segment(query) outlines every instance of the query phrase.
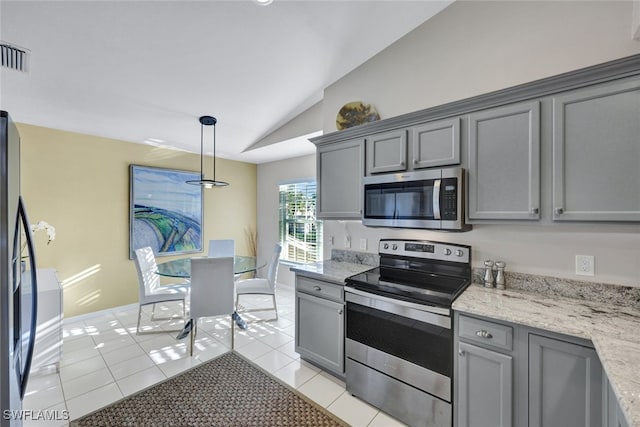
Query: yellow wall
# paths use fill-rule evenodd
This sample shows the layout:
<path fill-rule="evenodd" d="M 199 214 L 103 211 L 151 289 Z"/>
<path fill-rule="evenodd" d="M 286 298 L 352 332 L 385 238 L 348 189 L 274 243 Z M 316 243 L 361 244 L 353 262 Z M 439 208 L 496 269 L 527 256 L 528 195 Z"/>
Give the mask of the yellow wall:
<path fill-rule="evenodd" d="M 18 124 L 21 140 L 21 185 L 31 223 L 43 220 L 56 227 L 57 237 L 48 246 L 46 232 L 35 233 L 38 268 L 55 268 L 64 285 L 64 316 L 72 316 L 138 302 L 137 278 L 134 262 L 128 258 L 129 250 L 129 165 L 134 164 L 195 171 L 199 170 L 199 156 L 194 154 L 69 132 L 22 124 Z M 204 190 L 203 246 L 206 251 L 209 238 L 232 238 L 236 240 L 236 249 L 239 254 L 249 254 L 245 229 L 256 230 L 256 165 L 217 158 L 217 178 L 231 183 L 228 187 Z M 211 157 L 205 159 L 205 171 L 211 171 Z M 169 259 L 162 257 L 157 261 L 162 262 Z"/>

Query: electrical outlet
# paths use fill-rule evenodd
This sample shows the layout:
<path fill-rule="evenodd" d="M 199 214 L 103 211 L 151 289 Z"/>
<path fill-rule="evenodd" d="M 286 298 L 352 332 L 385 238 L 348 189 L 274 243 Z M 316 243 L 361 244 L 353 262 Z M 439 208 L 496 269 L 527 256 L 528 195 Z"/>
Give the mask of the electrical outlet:
<path fill-rule="evenodd" d="M 594 272 L 595 258 L 594 256 L 584 255 L 576 255 L 576 275 L 591 276 L 595 276 Z"/>
<path fill-rule="evenodd" d="M 345 249 L 347 249 L 351 248 L 351 240 L 350 236 L 345 236 L 344 241 L 344 245 Z"/>
<path fill-rule="evenodd" d="M 367 239 L 365 238 L 361 238 L 360 241 L 360 250 L 366 250 L 367 248 Z"/>

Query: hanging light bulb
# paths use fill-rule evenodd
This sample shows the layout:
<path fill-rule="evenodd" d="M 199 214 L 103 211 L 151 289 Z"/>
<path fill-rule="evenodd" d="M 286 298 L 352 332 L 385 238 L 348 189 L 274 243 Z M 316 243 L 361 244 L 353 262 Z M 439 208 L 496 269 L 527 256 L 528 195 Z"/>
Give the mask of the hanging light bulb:
<path fill-rule="evenodd" d="M 198 119 L 201 125 L 201 149 L 200 180 L 192 180 L 186 181 L 187 184 L 200 185 L 205 188 L 212 188 L 218 186 L 228 186 L 229 182 L 219 181 L 216 180 L 216 133 L 215 126 L 217 122 L 217 118 L 210 116 L 202 116 Z M 213 180 L 209 179 L 206 179 L 203 171 L 204 157 L 204 126 L 213 126 Z"/>

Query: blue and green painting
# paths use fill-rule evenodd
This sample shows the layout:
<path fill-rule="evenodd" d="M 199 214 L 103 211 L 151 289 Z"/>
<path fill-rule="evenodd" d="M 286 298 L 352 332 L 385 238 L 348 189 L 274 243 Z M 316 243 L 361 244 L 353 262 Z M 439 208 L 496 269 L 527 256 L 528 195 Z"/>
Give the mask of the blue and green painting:
<path fill-rule="evenodd" d="M 202 250 L 202 236 L 201 232 L 202 216 L 202 191 L 200 186 L 186 184 L 187 180 L 199 179 L 199 174 L 191 172 L 147 167 L 132 165 L 132 200 L 133 204 L 131 241 L 131 250 L 147 246 L 151 247 L 157 255 L 171 255 L 188 252 L 197 252 Z"/>

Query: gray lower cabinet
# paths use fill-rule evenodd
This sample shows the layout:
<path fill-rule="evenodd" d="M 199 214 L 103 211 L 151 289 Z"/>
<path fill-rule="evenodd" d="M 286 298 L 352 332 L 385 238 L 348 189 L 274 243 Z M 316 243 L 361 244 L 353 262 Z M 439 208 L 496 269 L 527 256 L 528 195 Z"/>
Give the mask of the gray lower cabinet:
<path fill-rule="evenodd" d="M 573 220 L 600 221 L 640 221 L 640 194 L 637 190 L 640 182 L 640 80 L 634 78 L 580 89 L 553 98 L 553 217 L 554 221 Z"/>
<path fill-rule="evenodd" d="M 468 115 L 469 129 L 468 149 L 469 153 L 468 182 L 468 216 L 470 220 L 536 220 L 540 218 L 540 109 L 538 100 L 482 111 Z"/>
<path fill-rule="evenodd" d="M 609 381 L 604 371 L 603 372 L 602 403 L 603 407 L 602 416 L 602 427 L 629 427 L 629 422 L 628 424 Z"/>
<path fill-rule="evenodd" d="M 458 376 L 457 383 L 459 388 L 458 413 L 458 427 L 512 427 L 512 394 L 513 374 L 512 357 L 501 353 L 466 343 L 460 341 L 458 353 Z"/>
<path fill-rule="evenodd" d="M 620 414 L 616 398 L 611 405 L 611 420 L 621 420 L 619 424 L 604 424 L 603 402 L 607 402 L 603 388 L 602 367 L 595 351 L 588 341 L 528 327 L 464 314 L 455 313 L 457 359 L 454 374 L 454 425 L 458 427 L 502 427 L 506 426 L 551 427 L 569 427 L 624 426 L 624 417 L 614 414 Z"/>
<path fill-rule="evenodd" d="M 594 427 L 600 426 L 602 418 L 601 405 L 602 381 L 602 368 L 594 349 L 576 344 L 529 333 L 529 427 L 546 427 L 561 426 Z"/>
<path fill-rule="evenodd" d="M 342 286 L 327 282 L 296 275 L 295 310 L 295 351 L 299 353 L 303 359 L 307 360 L 323 368 L 340 377 L 344 377 L 344 351 L 345 335 L 344 310 L 345 306 Z"/>
<path fill-rule="evenodd" d="M 317 210 L 317 219 L 361 219 L 361 181 L 364 175 L 364 161 L 365 145 L 364 138 L 343 142 L 318 146 L 316 155 L 318 191 Z"/>

